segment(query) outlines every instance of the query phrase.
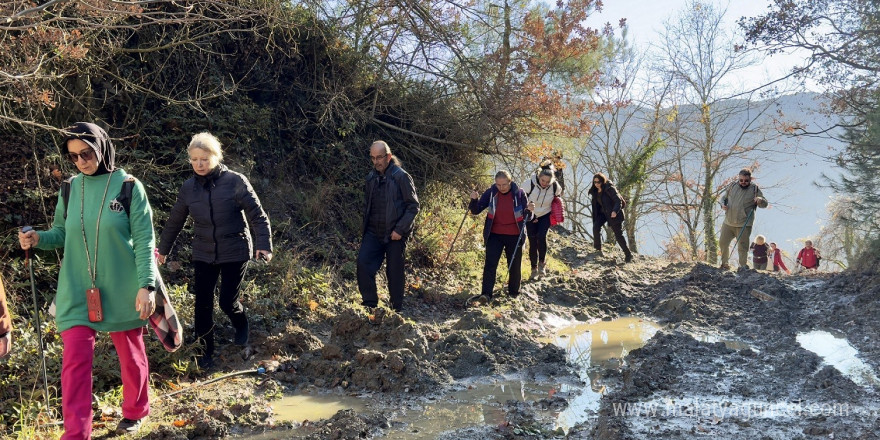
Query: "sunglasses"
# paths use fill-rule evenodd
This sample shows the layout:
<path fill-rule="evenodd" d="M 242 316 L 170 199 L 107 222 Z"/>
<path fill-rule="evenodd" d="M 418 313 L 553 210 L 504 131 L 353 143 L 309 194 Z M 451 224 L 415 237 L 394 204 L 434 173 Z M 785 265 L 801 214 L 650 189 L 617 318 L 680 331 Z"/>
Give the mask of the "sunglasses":
<path fill-rule="evenodd" d="M 387 153 L 380 156 L 370 156 L 370 159 L 375 162 L 375 161 L 379 161 L 385 159 L 388 155 Z"/>
<path fill-rule="evenodd" d="M 83 151 L 78 154 L 76 153 L 72 153 L 68 152 L 67 155 L 71 162 L 76 163 L 81 157 L 85 162 L 92 160 L 95 156 L 95 151 L 92 149 L 88 149 Z"/>

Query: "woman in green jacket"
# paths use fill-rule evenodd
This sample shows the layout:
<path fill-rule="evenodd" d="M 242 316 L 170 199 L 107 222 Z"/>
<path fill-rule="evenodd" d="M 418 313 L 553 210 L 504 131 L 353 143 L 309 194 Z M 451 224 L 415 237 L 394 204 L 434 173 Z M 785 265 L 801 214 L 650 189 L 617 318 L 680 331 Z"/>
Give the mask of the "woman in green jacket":
<path fill-rule="evenodd" d="M 117 433 L 135 432 L 149 412 L 148 390 L 149 373 L 142 328 L 155 308 L 154 286 L 157 270 L 153 252 L 155 238 L 152 223 L 152 211 L 141 183 L 134 180 L 128 214 L 120 200 L 123 182 L 132 178 L 115 166 L 115 150 L 106 132 L 95 124 L 80 122 L 67 129 L 62 151 L 81 172 L 71 179 L 68 202 L 59 196 L 52 228 L 46 231 L 19 233 L 20 247 L 44 249 L 64 248 L 64 259 L 60 270 L 56 295 L 56 324 L 63 342 L 61 382 L 64 429 L 63 439 L 90 439 L 92 416 L 92 368 L 96 331 L 109 332 L 119 357 L 123 387 L 122 419 L 117 427 Z"/>

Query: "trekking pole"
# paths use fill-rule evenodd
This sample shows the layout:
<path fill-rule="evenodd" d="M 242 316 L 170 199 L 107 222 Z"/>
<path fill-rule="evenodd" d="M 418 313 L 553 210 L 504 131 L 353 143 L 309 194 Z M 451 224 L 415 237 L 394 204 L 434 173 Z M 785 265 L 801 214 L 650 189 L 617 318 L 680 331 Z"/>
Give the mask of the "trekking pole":
<path fill-rule="evenodd" d="M 732 257 L 732 251 L 736 249 L 741 236 L 749 221 L 753 215 L 755 210 L 757 207 L 756 208 L 749 212 L 749 213 L 746 220 L 737 237 L 734 243 L 733 250 L 731 250 L 730 254 Z"/>
<path fill-rule="evenodd" d="M 516 256 L 518 249 L 520 249 L 520 244 L 522 241 L 522 237 L 525 235 L 526 225 L 529 219 L 529 216 L 526 216 L 523 221 L 523 225 L 520 231 L 516 245 L 512 254 L 511 255 L 510 261 L 508 261 L 508 274 L 509 274 Z"/>
<path fill-rule="evenodd" d="M 458 238 L 463 227 L 463 225 L 467 218 L 470 212 L 469 208 L 466 208 L 465 214 L 461 222 L 457 232 L 451 244 L 443 263 L 444 267 L 447 263 L 449 258 L 453 250 L 455 244 Z"/>
<path fill-rule="evenodd" d="M 41 362 L 42 375 L 44 380 L 43 388 L 45 401 L 47 408 L 49 405 L 49 396 L 46 364 L 43 346 L 43 340 L 41 326 L 40 311 L 37 298 L 33 268 L 33 261 L 30 257 L 30 249 L 25 250 L 26 263 L 29 272 L 32 295 L 34 306 L 34 312 L 35 326 L 38 338 L 37 340 Z M 29 226 L 25 226 L 20 230 L 24 233 L 30 232 L 33 228 Z"/>

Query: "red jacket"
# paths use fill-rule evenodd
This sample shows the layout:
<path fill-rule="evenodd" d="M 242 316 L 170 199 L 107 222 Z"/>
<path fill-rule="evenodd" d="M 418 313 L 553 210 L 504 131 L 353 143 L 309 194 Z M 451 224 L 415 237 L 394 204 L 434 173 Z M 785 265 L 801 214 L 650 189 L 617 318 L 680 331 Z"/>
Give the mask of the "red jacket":
<path fill-rule="evenodd" d="M 807 248 L 805 247 L 799 251 L 797 256 L 797 260 L 800 264 L 806 268 L 810 269 L 814 269 L 818 267 L 819 261 L 818 259 L 819 255 L 818 251 L 814 248 Z"/>
<path fill-rule="evenodd" d="M 773 258 L 773 270 L 775 271 L 782 270 L 788 273 L 788 269 L 784 263 L 780 250 L 776 249 L 773 253 L 774 253 Z"/>

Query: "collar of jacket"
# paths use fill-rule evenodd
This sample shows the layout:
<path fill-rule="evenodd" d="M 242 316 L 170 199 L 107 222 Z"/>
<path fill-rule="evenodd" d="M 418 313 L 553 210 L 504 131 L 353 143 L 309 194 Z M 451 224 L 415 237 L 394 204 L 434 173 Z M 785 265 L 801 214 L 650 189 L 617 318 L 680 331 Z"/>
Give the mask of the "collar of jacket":
<path fill-rule="evenodd" d="M 389 177 L 395 172 L 398 167 L 395 163 L 389 163 L 389 164 L 384 173 L 381 174 L 374 169 L 370 173 L 368 176 L 368 180 L 372 180 L 381 177 Z"/>
<path fill-rule="evenodd" d="M 204 176 L 199 175 L 194 173 L 197 182 L 204 187 L 213 186 L 214 183 L 219 176 L 228 170 L 226 166 L 222 164 L 218 164 L 211 172 Z"/>
<path fill-rule="evenodd" d="M 519 190 L 518 186 L 515 182 L 511 181 L 511 187 L 509 191 L 514 197 L 514 202 L 516 205 L 516 195 L 518 190 Z M 490 188 L 490 194 L 493 198 L 494 197 L 501 192 L 498 189 L 494 183 Z"/>

